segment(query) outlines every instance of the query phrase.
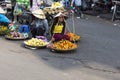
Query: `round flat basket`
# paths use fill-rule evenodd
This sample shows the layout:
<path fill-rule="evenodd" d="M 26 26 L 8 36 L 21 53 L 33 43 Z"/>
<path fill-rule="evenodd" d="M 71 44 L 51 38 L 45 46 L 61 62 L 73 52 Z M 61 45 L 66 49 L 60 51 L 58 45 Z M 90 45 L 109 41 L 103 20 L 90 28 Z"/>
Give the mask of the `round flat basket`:
<path fill-rule="evenodd" d="M 21 38 L 17 37 L 19 38 L 12 38 L 7 35 L 5 35 L 5 38 L 9 40 L 25 40 L 29 38 L 30 37 L 25 37 Z"/>
<path fill-rule="evenodd" d="M 77 48 L 68 49 L 64 50 L 66 49 L 62 50 L 58 49 L 51 47 L 50 46 L 50 50 L 53 52 L 56 52 L 61 53 L 74 51 L 78 48 L 76 47 Z"/>
<path fill-rule="evenodd" d="M 35 46 L 27 45 L 24 40 L 24 47 L 31 49 L 39 49 L 46 48 L 47 45 L 39 46 Z"/>
<path fill-rule="evenodd" d="M 81 40 L 79 39 L 77 40 L 69 40 L 72 42 L 79 42 Z"/>
<path fill-rule="evenodd" d="M 74 51 L 78 48 L 66 50 L 61 50 L 53 48 L 51 48 L 49 49 L 53 52 L 64 53 Z"/>

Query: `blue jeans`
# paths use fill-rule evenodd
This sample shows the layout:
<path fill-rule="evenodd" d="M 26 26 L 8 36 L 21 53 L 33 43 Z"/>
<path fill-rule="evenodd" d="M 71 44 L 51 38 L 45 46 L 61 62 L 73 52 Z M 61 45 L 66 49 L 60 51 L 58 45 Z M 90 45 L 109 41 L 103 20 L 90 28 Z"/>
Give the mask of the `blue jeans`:
<path fill-rule="evenodd" d="M 70 1 L 65 1 L 65 4 L 64 2 L 65 7 L 69 7 L 70 5 Z"/>

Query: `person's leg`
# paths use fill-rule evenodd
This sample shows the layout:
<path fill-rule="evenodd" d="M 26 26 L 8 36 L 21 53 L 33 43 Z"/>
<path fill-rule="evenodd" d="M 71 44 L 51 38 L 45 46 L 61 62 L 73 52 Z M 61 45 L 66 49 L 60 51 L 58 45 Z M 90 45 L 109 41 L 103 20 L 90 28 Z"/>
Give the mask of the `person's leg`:
<path fill-rule="evenodd" d="M 80 6 L 78 6 L 78 9 L 80 17 L 81 17 L 82 13 L 82 7 Z"/>
<path fill-rule="evenodd" d="M 37 32 L 36 36 L 44 36 L 44 30 L 41 28 L 37 28 Z"/>
<path fill-rule="evenodd" d="M 75 7 L 76 11 L 76 14 L 77 18 L 80 18 L 79 10 L 79 6 L 77 6 Z"/>
<path fill-rule="evenodd" d="M 36 28 L 34 27 L 31 32 L 32 33 L 32 37 L 34 37 L 35 39 L 36 35 Z"/>
<path fill-rule="evenodd" d="M 64 35 L 63 38 L 67 40 L 70 40 L 70 37 L 68 35 Z"/>
<path fill-rule="evenodd" d="M 60 34 L 54 34 L 53 39 L 54 37 L 55 41 L 58 41 L 63 39 L 63 36 Z"/>
<path fill-rule="evenodd" d="M 85 17 L 84 16 L 82 8 L 82 6 L 79 6 L 79 13 L 81 18 Z"/>
<path fill-rule="evenodd" d="M 79 18 L 83 17 L 82 8 L 81 6 L 78 6 L 76 7 L 77 11 L 77 18 Z"/>
<path fill-rule="evenodd" d="M 12 6 L 12 21 L 14 24 L 17 20 L 17 15 L 14 15 L 14 10 L 15 6 Z"/>
<path fill-rule="evenodd" d="M 14 21 L 14 6 L 12 6 L 12 16 L 11 14 L 12 18 L 12 21 Z"/>

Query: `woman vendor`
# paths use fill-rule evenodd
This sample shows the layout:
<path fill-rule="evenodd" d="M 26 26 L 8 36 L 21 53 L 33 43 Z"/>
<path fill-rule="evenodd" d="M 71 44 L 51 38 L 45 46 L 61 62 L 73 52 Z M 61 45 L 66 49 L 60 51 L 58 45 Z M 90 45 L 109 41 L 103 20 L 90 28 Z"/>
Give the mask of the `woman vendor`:
<path fill-rule="evenodd" d="M 48 26 L 48 23 L 44 14 L 42 10 L 40 9 L 38 10 L 36 10 L 31 13 L 35 16 L 35 22 L 32 26 L 32 32 L 31 30 L 32 34 L 33 37 L 40 36 L 45 36 L 46 37 L 48 33 L 48 28 L 49 30 Z"/>
<path fill-rule="evenodd" d="M 60 12 L 61 13 L 59 13 L 55 16 L 53 24 L 51 28 L 52 40 L 53 41 L 58 41 L 62 39 L 70 40 L 68 39 L 70 39 L 67 35 L 63 34 L 65 33 L 65 29 L 66 25 L 65 20 L 67 17 L 66 15 Z"/>

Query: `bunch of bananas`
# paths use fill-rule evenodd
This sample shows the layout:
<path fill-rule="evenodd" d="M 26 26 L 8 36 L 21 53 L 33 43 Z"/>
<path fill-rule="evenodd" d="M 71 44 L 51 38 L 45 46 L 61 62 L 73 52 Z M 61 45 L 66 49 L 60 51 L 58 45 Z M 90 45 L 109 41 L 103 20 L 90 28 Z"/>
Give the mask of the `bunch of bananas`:
<path fill-rule="evenodd" d="M 52 7 L 60 7 L 62 5 L 58 2 L 53 2 L 51 6 Z"/>
<path fill-rule="evenodd" d="M 66 34 L 70 37 L 70 41 L 76 41 L 80 40 L 80 36 L 76 35 L 75 33 L 69 32 Z"/>
<path fill-rule="evenodd" d="M 7 34 L 8 30 L 8 27 L 3 25 L 1 26 L 0 27 L 0 34 Z"/>
<path fill-rule="evenodd" d="M 25 44 L 30 46 L 34 46 L 39 47 L 40 46 L 44 46 L 48 45 L 48 42 L 43 41 L 42 39 L 32 38 L 31 40 L 25 41 Z"/>
<path fill-rule="evenodd" d="M 6 31 L 8 29 L 7 26 L 1 26 L 0 29 L 2 31 Z"/>
<path fill-rule="evenodd" d="M 45 15 L 47 13 L 52 14 L 56 14 L 60 12 L 64 12 L 66 10 L 62 7 L 58 7 L 60 8 L 44 8 L 43 11 Z"/>

